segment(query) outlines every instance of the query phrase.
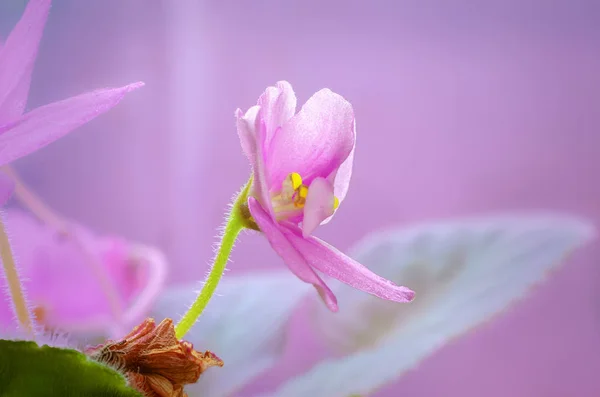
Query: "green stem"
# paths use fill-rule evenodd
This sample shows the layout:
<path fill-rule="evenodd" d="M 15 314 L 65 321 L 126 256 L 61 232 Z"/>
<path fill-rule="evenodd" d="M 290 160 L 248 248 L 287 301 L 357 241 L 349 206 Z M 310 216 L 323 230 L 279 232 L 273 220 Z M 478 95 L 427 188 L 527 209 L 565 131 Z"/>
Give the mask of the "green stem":
<path fill-rule="evenodd" d="M 5 276 L 8 286 L 8 291 L 13 304 L 16 317 L 20 326 L 30 337 L 34 337 L 34 333 L 32 317 L 27 306 L 25 296 L 24 290 L 20 281 L 16 265 L 4 223 L 0 216 L 0 257 L 2 261 Z"/>
<path fill-rule="evenodd" d="M 248 221 L 244 217 L 243 209 L 246 204 L 249 189 L 252 182 L 252 177 L 247 184 L 237 197 L 230 212 L 225 228 L 219 248 L 210 272 L 207 277 L 203 287 L 195 301 L 175 327 L 176 337 L 180 339 L 190 330 L 204 310 L 214 293 L 221 279 L 226 267 L 231 252 L 238 235 L 245 228 Z"/>

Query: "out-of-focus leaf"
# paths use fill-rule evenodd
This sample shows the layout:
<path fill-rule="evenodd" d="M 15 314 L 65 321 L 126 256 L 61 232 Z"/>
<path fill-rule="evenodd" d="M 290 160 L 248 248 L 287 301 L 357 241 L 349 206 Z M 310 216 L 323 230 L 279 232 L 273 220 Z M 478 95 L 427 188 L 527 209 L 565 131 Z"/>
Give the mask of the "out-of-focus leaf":
<path fill-rule="evenodd" d="M 257 376 L 272 367 L 283 354 L 287 332 L 286 326 L 294 308 L 312 289 L 310 284 L 300 282 L 288 272 L 271 272 L 225 278 L 218 287 L 217 292 L 220 296 L 214 298 L 200 319 L 184 338 L 196 346 L 215 352 L 225 363 L 224 367 L 204 374 L 198 383 L 185 388 L 190 397 L 221 397 L 230 396 L 246 385 Z M 157 303 L 154 314 L 158 319 L 171 316 L 188 305 L 195 297 L 195 285 L 174 287 L 166 291 Z"/>
<path fill-rule="evenodd" d="M 308 371 L 283 385 L 270 397 L 346 397 L 355 393 L 369 395 L 403 375 L 441 347 L 501 313 L 521 299 L 553 269 L 563 263 L 567 255 L 596 236 L 594 225 L 586 219 L 560 214 L 531 214 L 467 219 L 429 223 L 371 235 L 353 250 L 353 256 L 382 276 L 413 288 L 417 294 L 414 303 L 402 305 L 380 300 L 341 284 L 332 284 L 332 289 L 344 305 L 335 317 L 315 301 L 316 327 L 330 344 L 347 354 L 340 358 L 331 358 L 320 362 Z M 558 299 L 568 291 L 557 291 Z"/>

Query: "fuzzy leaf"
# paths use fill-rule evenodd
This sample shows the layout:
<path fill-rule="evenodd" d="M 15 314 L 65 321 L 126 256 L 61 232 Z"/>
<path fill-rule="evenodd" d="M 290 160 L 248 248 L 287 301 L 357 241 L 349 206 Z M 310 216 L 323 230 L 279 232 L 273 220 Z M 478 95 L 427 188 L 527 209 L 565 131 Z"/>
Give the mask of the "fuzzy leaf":
<path fill-rule="evenodd" d="M 77 396 L 96 397 L 143 397 L 140 393 L 128 387 L 125 378 L 119 373 L 108 367 L 91 360 L 84 354 L 75 350 L 52 347 L 45 345 L 40 347 L 33 341 L 22 341 L 0 340 L 0 396 L 7 397 L 73 397 Z"/>

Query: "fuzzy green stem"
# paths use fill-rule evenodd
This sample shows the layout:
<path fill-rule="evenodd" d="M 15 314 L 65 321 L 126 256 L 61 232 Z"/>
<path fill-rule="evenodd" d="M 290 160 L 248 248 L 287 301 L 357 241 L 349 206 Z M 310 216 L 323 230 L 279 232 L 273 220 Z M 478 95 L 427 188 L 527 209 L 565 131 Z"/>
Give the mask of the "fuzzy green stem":
<path fill-rule="evenodd" d="M 212 267 L 198 296 L 191 306 L 175 327 L 176 337 L 180 339 L 190 330 L 204 310 L 214 293 L 221 279 L 226 267 L 231 252 L 238 235 L 247 225 L 248 220 L 245 219 L 243 209 L 246 205 L 247 198 L 249 189 L 252 182 L 252 177 L 247 184 L 239 194 L 235 200 L 227 221 L 220 245 Z"/>
<path fill-rule="evenodd" d="M 25 293 L 20 281 L 15 261 L 9 241 L 5 226 L 1 216 L 0 217 L 0 258 L 2 262 L 8 288 L 18 322 L 20 326 L 30 337 L 34 337 L 34 331 L 32 317 L 26 304 Z"/>

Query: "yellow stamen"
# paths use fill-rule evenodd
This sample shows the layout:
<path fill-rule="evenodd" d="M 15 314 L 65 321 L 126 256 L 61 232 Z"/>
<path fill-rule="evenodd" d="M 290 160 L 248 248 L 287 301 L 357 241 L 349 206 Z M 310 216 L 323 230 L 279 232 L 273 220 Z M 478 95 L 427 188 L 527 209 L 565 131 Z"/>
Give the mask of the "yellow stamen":
<path fill-rule="evenodd" d="M 301 198 L 305 199 L 307 196 L 308 191 L 308 187 L 304 185 L 301 185 L 298 190 L 298 196 Z"/>
<path fill-rule="evenodd" d="M 300 185 L 297 191 L 297 196 L 296 196 L 294 201 L 294 205 L 301 208 L 304 206 L 308 192 L 308 187 L 304 185 Z"/>
<path fill-rule="evenodd" d="M 284 180 L 282 183 L 282 189 L 279 195 L 282 201 L 290 202 L 292 198 L 297 190 L 302 184 L 302 179 L 299 173 L 290 173 Z"/>
<path fill-rule="evenodd" d="M 301 187 L 302 183 L 302 178 L 300 175 L 300 174 L 294 172 L 289 175 L 290 180 L 291 179 L 293 190 L 296 190 Z"/>
<path fill-rule="evenodd" d="M 306 204 L 309 188 L 307 185 L 303 184 L 303 180 L 300 174 L 296 172 L 291 172 L 282 182 L 281 191 L 271 193 L 271 200 L 273 211 L 275 212 L 277 220 L 284 220 L 292 217 L 301 215 Z M 333 211 L 337 210 L 340 204 L 340 200 L 334 196 L 332 206 Z"/>

